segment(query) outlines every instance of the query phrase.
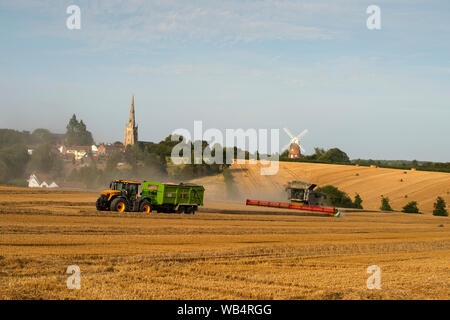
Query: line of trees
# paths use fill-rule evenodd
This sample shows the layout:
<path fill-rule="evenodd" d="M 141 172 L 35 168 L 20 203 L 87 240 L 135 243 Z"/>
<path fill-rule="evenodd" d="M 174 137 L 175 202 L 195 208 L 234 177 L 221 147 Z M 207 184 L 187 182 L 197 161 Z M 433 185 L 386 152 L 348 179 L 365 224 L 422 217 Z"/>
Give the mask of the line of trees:
<path fill-rule="evenodd" d="M 349 197 L 347 193 L 338 189 L 337 187 L 331 185 L 327 185 L 322 187 L 318 187 L 316 190 L 317 192 L 321 192 L 326 194 L 329 201 L 329 205 L 346 208 L 352 208 L 363 209 L 362 203 L 363 201 L 358 193 L 355 194 L 354 201 Z"/>
<path fill-rule="evenodd" d="M 280 154 L 280 161 L 305 162 L 331 163 L 336 164 L 352 164 L 347 154 L 343 151 L 338 148 L 333 148 L 326 150 L 322 148 L 315 148 L 313 155 L 303 155 L 301 158 L 295 159 L 288 158 L 289 150 L 286 150 Z"/>
<path fill-rule="evenodd" d="M 69 180 L 82 182 L 86 184 L 88 188 L 96 188 L 104 185 L 114 178 L 121 178 L 143 180 L 166 178 L 173 180 L 181 180 L 222 173 L 231 164 L 208 164 L 202 158 L 202 163 L 198 164 L 187 164 L 175 166 L 171 164 L 171 156 L 173 147 L 182 141 L 182 137 L 174 141 L 170 135 L 163 140 L 157 143 L 149 142 L 138 142 L 134 145 L 128 145 L 124 152 L 116 152 L 108 157 L 103 170 L 99 169 L 95 160 L 91 159 L 89 165 L 78 169 L 74 169 L 69 176 Z M 191 152 L 191 159 L 193 159 L 194 148 L 194 144 L 201 143 L 203 149 L 210 147 L 207 141 L 197 141 L 192 143 L 187 144 Z M 117 169 L 120 163 L 125 164 L 125 168 Z M 226 153 L 225 147 L 219 151 Z"/>
<path fill-rule="evenodd" d="M 316 189 L 317 192 L 321 192 L 326 194 L 329 201 L 329 205 L 345 208 L 354 208 L 363 209 L 362 205 L 363 201 L 361 197 L 358 193 L 356 193 L 353 201 L 348 194 L 340 190 L 336 187 L 331 185 L 325 185 L 327 186 L 320 187 Z M 448 216 L 448 212 L 446 206 L 446 202 L 442 197 L 438 196 L 434 204 L 433 215 L 438 216 Z M 407 213 L 413 213 L 420 214 L 417 201 L 411 201 L 402 207 L 402 212 Z M 385 211 L 394 211 L 390 203 L 390 198 L 381 195 L 381 201 L 380 210 Z"/>
<path fill-rule="evenodd" d="M 408 170 L 412 168 L 421 171 L 427 171 L 446 172 L 450 173 L 450 162 L 440 162 L 420 161 L 414 160 L 410 161 L 406 160 L 377 160 L 367 159 L 369 160 L 361 159 L 356 159 L 351 161 L 352 164 L 356 164 L 362 166 L 367 166 L 376 165 L 377 167 L 386 168 L 399 169 Z"/>
<path fill-rule="evenodd" d="M 320 163 L 328 163 L 337 164 L 354 165 L 367 166 L 376 165 L 377 167 L 399 169 L 408 170 L 412 168 L 421 171 L 425 171 L 450 172 L 450 162 L 437 162 L 410 160 L 384 160 L 358 159 L 350 160 L 346 153 L 338 148 L 333 148 L 326 150 L 325 149 L 316 147 L 312 155 L 302 155 L 301 158 L 295 159 L 288 158 L 289 150 L 286 150 L 281 153 L 279 157 L 280 161 L 301 162 Z"/>
<path fill-rule="evenodd" d="M 446 204 L 444 199 L 442 197 L 438 196 L 433 206 L 434 207 L 433 211 L 433 215 L 438 216 L 448 216 L 448 212 L 446 208 Z M 414 213 L 418 214 L 422 213 L 419 210 L 417 201 L 412 201 L 403 206 L 402 211 L 402 212 L 407 213 Z M 390 201 L 388 197 L 381 196 L 381 203 L 380 210 L 385 211 L 394 211 L 390 204 Z"/>
<path fill-rule="evenodd" d="M 59 155 L 58 150 L 54 147 L 58 143 L 62 142 L 64 137 L 66 145 L 92 145 L 94 142 L 91 134 L 82 120 L 78 121 L 74 114 L 67 125 L 67 130 L 65 135 L 61 135 L 53 133 L 46 129 L 40 128 L 36 129 L 32 132 L 26 131 L 20 131 L 9 129 L 0 129 L 0 183 L 25 186 L 27 177 L 33 172 L 45 173 L 50 174 L 56 178 L 60 178 L 64 177 L 63 161 Z"/>
<path fill-rule="evenodd" d="M 171 166 L 170 159 L 173 147 L 182 141 L 182 137 L 175 141 L 169 136 L 158 143 L 148 142 L 139 142 L 132 146 L 127 146 L 125 152 L 117 152 L 107 157 L 103 171 L 98 164 L 91 156 L 87 166 L 75 168 L 69 172 L 64 172 L 64 163 L 55 146 L 59 142 L 69 146 L 78 145 L 92 145 L 94 141 L 84 122 L 73 115 L 67 125 L 65 135 L 57 135 L 45 129 L 37 129 L 32 132 L 6 129 L 0 129 L 0 183 L 21 185 L 25 187 L 27 178 L 33 171 L 50 174 L 55 178 L 82 182 L 89 187 L 95 187 L 103 185 L 113 178 L 118 176 L 137 177 L 160 177 L 169 175 L 175 179 L 188 179 L 201 176 L 221 173 L 230 164 L 207 164 L 203 159 L 201 164 L 188 164 L 180 166 Z M 189 145 L 192 157 L 194 152 L 194 144 L 201 143 L 203 151 L 208 149 L 213 157 L 217 151 L 222 152 L 225 160 L 227 148 L 213 148 L 205 141 L 197 141 Z M 128 167 L 124 169 L 117 169 L 118 163 L 125 163 Z M 233 148 L 232 152 L 235 158 L 240 154 L 239 149 Z M 245 158 L 251 155 L 247 152 L 243 152 Z M 27 151 L 32 148 L 32 153 Z"/>
<path fill-rule="evenodd" d="M 57 141 L 58 137 L 46 129 L 36 129 L 31 133 L 28 131 L 19 131 L 8 129 L 0 129 L 0 183 L 4 183 L 22 186 L 26 184 L 26 178 L 29 173 L 35 170 L 46 173 L 52 173 L 56 175 L 60 174 L 62 170 L 62 163 L 50 146 Z M 33 149 L 32 154 L 29 154 L 28 149 L 31 145 Z"/>

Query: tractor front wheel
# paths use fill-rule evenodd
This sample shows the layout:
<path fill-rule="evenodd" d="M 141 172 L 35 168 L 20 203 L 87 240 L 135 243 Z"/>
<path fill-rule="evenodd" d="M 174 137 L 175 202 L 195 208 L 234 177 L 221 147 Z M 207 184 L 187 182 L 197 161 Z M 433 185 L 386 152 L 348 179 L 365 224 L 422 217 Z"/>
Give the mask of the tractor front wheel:
<path fill-rule="evenodd" d="M 111 211 L 116 211 L 122 213 L 126 211 L 126 204 L 124 200 L 120 198 L 117 198 L 113 200 L 111 204 Z"/>
<path fill-rule="evenodd" d="M 106 210 L 104 202 L 104 199 L 101 197 L 99 197 L 96 202 L 96 208 L 98 211 L 102 211 Z"/>

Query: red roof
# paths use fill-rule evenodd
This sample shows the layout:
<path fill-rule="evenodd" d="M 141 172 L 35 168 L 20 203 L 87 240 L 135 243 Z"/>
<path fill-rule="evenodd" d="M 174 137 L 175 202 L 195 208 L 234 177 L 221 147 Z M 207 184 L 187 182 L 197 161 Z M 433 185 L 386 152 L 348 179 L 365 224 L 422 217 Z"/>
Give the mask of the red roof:
<path fill-rule="evenodd" d="M 91 148 L 90 146 L 69 146 L 71 147 L 66 147 L 66 150 L 69 151 L 73 150 L 78 151 L 84 151 L 89 152 Z"/>
<path fill-rule="evenodd" d="M 55 180 L 52 175 L 48 174 L 38 173 L 34 173 L 35 175 L 39 180 L 42 184 L 42 182 L 47 182 L 45 183 L 49 184 L 56 181 Z"/>

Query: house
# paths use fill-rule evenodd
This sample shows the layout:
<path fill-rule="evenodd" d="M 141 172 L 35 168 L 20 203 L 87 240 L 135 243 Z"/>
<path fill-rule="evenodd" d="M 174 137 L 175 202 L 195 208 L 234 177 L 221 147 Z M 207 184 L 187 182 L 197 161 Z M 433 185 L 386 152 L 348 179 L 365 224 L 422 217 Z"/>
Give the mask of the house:
<path fill-rule="evenodd" d="M 99 155 L 106 155 L 106 148 L 105 144 L 101 143 L 103 144 L 101 144 L 97 147 L 97 151 Z"/>
<path fill-rule="evenodd" d="M 59 188 L 59 186 L 52 177 L 51 175 L 45 174 L 32 173 L 27 181 L 28 183 L 28 187 L 33 188 Z"/>
<path fill-rule="evenodd" d="M 125 151 L 125 147 L 122 143 L 106 144 L 103 143 L 98 146 L 98 151 L 97 151 L 99 156 L 109 156 L 117 152 L 123 152 Z"/>
<path fill-rule="evenodd" d="M 67 148 L 63 145 L 62 145 L 58 147 L 57 148 L 62 155 L 65 155 L 67 151 Z"/>
<path fill-rule="evenodd" d="M 91 153 L 93 154 L 97 154 L 98 152 L 98 148 L 95 144 L 91 146 Z"/>
<path fill-rule="evenodd" d="M 90 146 L 69 146 L 61 145 L 57 147 L 57 149 L 61 155 L 65 156 L 66 159 L 71 159 L 80 160 L 86 157 L 91 153 L 93 153 L 93 154 L 98 152 L 97 146 L 94 145 Z"/>
<path fill-rule="evenodd" d="M 91 147 L 87 146 L 70 146 L 72 147 L 67 147 L 66 154 L 73 154 L 75 159 L 76 160 L 80 160 L 88 156 L 89 152 L 90 154 Z"/>

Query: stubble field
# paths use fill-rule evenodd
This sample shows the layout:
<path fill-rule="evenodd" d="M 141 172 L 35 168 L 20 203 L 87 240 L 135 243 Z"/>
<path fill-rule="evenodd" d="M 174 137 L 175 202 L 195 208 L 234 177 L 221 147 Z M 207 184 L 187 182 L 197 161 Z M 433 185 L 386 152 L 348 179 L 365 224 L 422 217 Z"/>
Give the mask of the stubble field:
<path fill-rule="evenodd" d="M 349 212 L 340 218 L 313 216 L 306 214 L 247 207 L 239 203 L 209 202 L 195 215 L 127 213 L 123 214 L 98 212 L 93 208 L 97 193 L 66 191 L 34 190 L 0 186 L 0 299 L 450 299 L 450 234 L 447 218 L 396 213 Z M 366 288 L 367 268 L 370 264 L 381 267 L 381 290 L 370 290 Z M 69 265 L 78 265 L 81 270 L 81 290 L 68 290 L 66 283 L 69 274 L 64 273 Z"/>

